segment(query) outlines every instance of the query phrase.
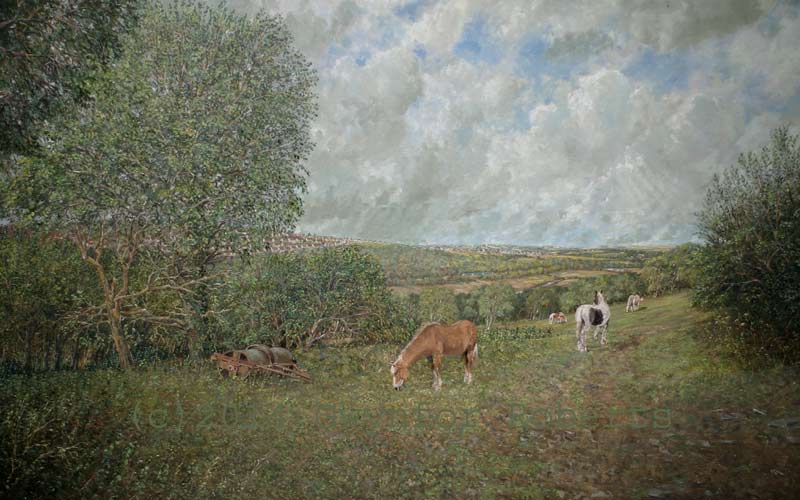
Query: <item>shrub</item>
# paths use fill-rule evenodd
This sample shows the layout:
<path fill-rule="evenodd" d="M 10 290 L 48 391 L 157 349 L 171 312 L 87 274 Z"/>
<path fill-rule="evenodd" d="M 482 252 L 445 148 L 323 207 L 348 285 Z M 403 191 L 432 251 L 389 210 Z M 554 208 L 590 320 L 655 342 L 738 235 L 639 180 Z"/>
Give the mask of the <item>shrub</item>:
<path fill-rule="evenodd" d="M 772 133 L 771 141 L 758 152 L 741 155 L 737 164 L 712 179 L 699 220 L 700 233 L 705 242 L 697 257 L 699 270 L 694 298 L 696 304 L 724 311 L 732 322 L 758 336 L 771 337 L 780 345 L 796 345 L 800 337 L 797 321 L 800 310 L 800 197 L 797 190 L 800 185 L 800 147 L 797 136 L 790 135 L 786 128 L 779 128 Z M 775 347 L 779 351 L 794 353 L 798 350 Z"/>
<path fill-rule="evenodd" d="M 355 246 L 324 249 L 304 254 L 272 254 L 256 258 L 250 266 L 240 266 L 232 272 L 226 287 L 215 299 L 213 309 L 221 311 L 210 342 L 213 346 L 231 348 L 250 343 L 268 343 L 287 346 L 309 346 L 320 340 L 341 337 L 359 341 L 380 340 L 402 325 L 402 303 L 391 298 L 382 269 L 376 260 Z"/>

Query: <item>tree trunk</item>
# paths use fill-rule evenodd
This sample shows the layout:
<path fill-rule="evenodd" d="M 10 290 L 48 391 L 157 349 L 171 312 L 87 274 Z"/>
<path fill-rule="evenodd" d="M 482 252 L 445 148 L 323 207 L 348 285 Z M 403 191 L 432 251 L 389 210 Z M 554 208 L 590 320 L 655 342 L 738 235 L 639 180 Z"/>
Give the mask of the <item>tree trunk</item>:
<path fill-rule="evenodd" d="M 120 367 L 124 369 L 129 369 L 132 365 L 132 357 L 128 346 L 123 334 L 120 316 L 112 313 L 110 316 L 111 335 L 113 340 L 115 349 L 118 355 Z"/>
<path fill-rule="evenodd" d="M 30 372 L 32 367 L 31 365 L 32 361 L 32 336 L 31 329 L 32 328 L 28 327 L 25 338 L 26 346 L 25 360 L 24 365 L 24 369 L 26 372 Z"/>
<path fill-rule="evenodd" d="M 208 338 L 209 328 L 209 320 L 207 314 L 210 309 L 210 295 L 208 287 L 205 283 L 201 283 L 197 291 L 198 297 L 197 308 L 196 312 L 197 316 L 193 322 L 193 328 L 189 329 L 188 339 L 190 359 L 194 361 L 199 360 L 202 356 L 202 344 L 200 339 Z M 208 267 L 202 262 L 198 268 L 199 278 L 205 278 L 208 273 Z M 202 261 L 206 261 L 206 256 L 202 254 Z"/>
<path fill-rule="evenodd" d="M 79 340 L 76 337 L 74 348 L 71 366 L 72 370 L 77 370 L 79 365 L 80 356 L 81 352 Z"/>
<path fill-rule="evenodd" d="M 43 345 L 44 353 L 44 370 L 49 372 L 50 368 L 51 346 L 51 342 L 48 340 L 46 340 Z"/>
<path fill-rule="evenodd" d="M 202 348 L 197 330 L 192 327 L 187 333 L 189 353 L 189 358 L 193 361 L 200 360 L 202 352 Z"/>
<path fill-rule="evenodd" d="M 55 351 L 54 370 L 59 371 L 61 367 L 63 355 L 63 343 L 64 343 L 62 335 L 57 333 L 56 336 L 55 347 Z"/>

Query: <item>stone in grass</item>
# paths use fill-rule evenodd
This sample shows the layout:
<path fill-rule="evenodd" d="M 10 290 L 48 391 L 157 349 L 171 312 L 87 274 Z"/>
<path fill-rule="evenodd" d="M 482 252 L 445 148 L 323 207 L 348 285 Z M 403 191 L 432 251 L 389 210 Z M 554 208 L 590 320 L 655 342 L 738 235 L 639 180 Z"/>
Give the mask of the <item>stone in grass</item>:
<path fill-rule="evenodd" d="M 667 498 L 667 497 L 670 493 L 670 491 L 666 489 L 662 488 L 653 488 L 648 491 L 648 497 L 651 498 Z"/>
<path fill-rule="evenodd" d="M 611 496 L 608 492 L 602 491 L 596 491 L 592 493 L 591 498 L 610 498 Z"/>

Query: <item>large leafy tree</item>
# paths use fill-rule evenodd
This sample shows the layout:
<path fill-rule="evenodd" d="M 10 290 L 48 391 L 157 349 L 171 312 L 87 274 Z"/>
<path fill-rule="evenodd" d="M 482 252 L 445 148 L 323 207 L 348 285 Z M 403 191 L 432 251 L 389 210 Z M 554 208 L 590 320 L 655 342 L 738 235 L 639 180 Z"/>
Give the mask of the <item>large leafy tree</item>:
<path fill-rule="evenodd" d="M 37 125 L 50 116 L 86 96 L 87 85 L 96 73 L 108 64 L 119 50 L 122 36 L 131 30 L 135 23 L 140 0 L 1 0 L 0 5 L 0 159 L 9 153 L 26 153 L 36 146 Z"/>
<path fill-rule="evenodd" d="M 798 136 L 790 134 L 787 128 L 780 128 L 772 132 L 771 141 L 759 151 L 741 155 L 737 164 L 730 167 L 721 175 L 715 175 L 708 190 L 704 207 L 699 215 L 700 234 L 705 241 L 698 260 L 701 269 L 697 274 L 696 300 L 701 303 L 722 308 L 740 322 L 751 326 L 761 336 L 772 334 L 780 338 L 798 338 L 797 318 L 800 313 L 800 204 L 800 144 Z"/>
<path fill-rule="evenodd" d="M 208 271 L 227 253 L 246 254 L 265 245 L 269 235 L 292 228 L 301 213 L 306 174 L 303 164 L 312 148 L 309 129 L 316 110 L 314 97 L 315 73 L 296 49 L 282 19 L 261 14 L 251 18 L 239 16 L 222 7 L 213 8 L 186 2 L 165 5 L 153 2 L 142 13 L 137 31 L 124 39 L 121 57 L 91 90 L 93 98 L 86 106 L 53 121 L 43 132 L 44 152 L 20 162 L 9 194 L 15 222 L 47 225 L 72 238 L 85 262 L 96 272 L 104 298 L 90 313 L 90 317 L 107 324 L 123 367 L 130 366 L 131 357 L 123 331 L 123 321 L 141 321 L 194 330 L 197 310 L 205 317 L 214 312 L 195 307 L 216 274 Z M 177 298 L 159 302 L 178 306 L 155 312 L 147 307 L 155 293 Z M 133 280 L 136 267 L 146 261 L 150 273 L 145 279 Z"/>

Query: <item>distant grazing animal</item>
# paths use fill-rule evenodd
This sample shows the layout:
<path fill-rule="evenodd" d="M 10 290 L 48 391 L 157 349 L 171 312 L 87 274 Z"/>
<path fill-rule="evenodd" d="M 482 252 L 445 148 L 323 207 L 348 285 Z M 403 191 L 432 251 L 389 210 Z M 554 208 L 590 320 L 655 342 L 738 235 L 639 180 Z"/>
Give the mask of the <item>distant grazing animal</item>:
<path fill-rule="evenodd" d="M 595 292 L 594 304 L 585 304 L 578 307 L 576 311 L 576 326 L 577 348 L 579 352 L 587 352 L 586 339 L 586 333 L 589 328 L 596 326 L 593 337 L 596 339 L 599 332 L 603 332 L 600 339 L 601 346 L 607 344 L 607 331 L 610 318 L 610 308 L 606 302 L 601 290 Z"/>
<path fill-rule="evenodd" d="M 420 327 L 412 339 L 401 352 L 390 368 L 393 378 L 393 385 L 396 390 L 400 389 L 409 375 L 409 369 L 417 361 L 423 357 L 427 357 L 433 372 L 433 389 L 438 391 L 442 384 L 441 371 L 443 355 L 458 355 L 463 357 L 465 365 L 464 381 L 468 384 L 472 382 L 472 369 L 476 362 L 478 354 L 477 335 L 477 329 L 471 321 L 463 320 L 449 325 L 445 325 L 437 323 L 427 323 Z"/>
<path fill-rule="evenodd" d="M 551 313 L 549 316 L 549 323 L 551 324 L 555 323 L 559 324 L 562 323 L 566 323 L 566 317 L 563 312 L 558 312 L 556 313 Z"/>
<path fill-rule="evenodd" d="M 630 312 L 638 310 L 639 307 L 644 300 L 645 299 L 637 294 L 635 294 L 629 296 L 626 307 L 626 312 Z"/>
<path fill-rule="evenodd" d="M 555 313 L 551 313 L 548 318 L 549 323 L 551 324 L 555 323 L 556 320 L 558 316 L 558 314 L 554 312 Z"/>

